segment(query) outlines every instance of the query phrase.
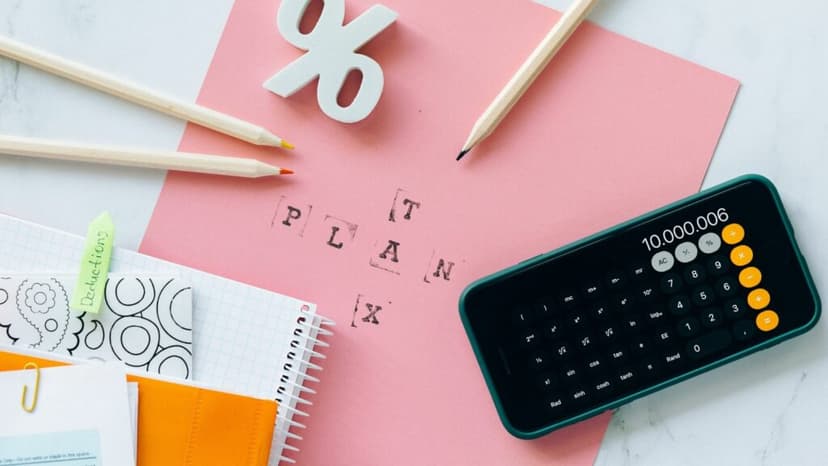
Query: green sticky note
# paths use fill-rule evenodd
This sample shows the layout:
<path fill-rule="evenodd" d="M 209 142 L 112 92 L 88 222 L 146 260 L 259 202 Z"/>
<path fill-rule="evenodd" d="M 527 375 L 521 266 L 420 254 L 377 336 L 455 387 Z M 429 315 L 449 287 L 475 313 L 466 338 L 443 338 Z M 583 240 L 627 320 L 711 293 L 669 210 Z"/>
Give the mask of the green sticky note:
<path fill-rule="evenodd" d="M 99 312 L 104 296 L 104 291 L 107 279 L 113 246 L 114 230 L 114 225 L 108 212 L 104 212 L 90 223 L 80 266 L 80 271 L 70 305 L 73 310 L 95 314 Z"/>

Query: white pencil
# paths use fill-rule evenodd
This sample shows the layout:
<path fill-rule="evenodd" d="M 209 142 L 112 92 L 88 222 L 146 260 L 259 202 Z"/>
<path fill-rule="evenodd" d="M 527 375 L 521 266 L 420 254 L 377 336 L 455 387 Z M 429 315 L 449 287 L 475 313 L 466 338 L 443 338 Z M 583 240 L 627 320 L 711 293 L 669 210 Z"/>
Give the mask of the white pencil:
<path fill-rule="evenodd" d="M 179 152 L 129 149 L 96 145 L 82 145 L 11 136 L 0 136 L 0 154 L 115 165 L 200 173 L 251 178 L 279 175 L 292 174 L 292 170 L 269 165 L 254 159 Z"/>
<path fill-rule="evenodd" d="M 573 4 L 566 10 L 558 21 L 521 66 L 476 122 L 467 140 L 456 159 L 459 160 L 475 146 L 492 133 L 499 124 L 530 86 L 581 23 L 585 20 L 592 8 L 597 4 L 599 0 L 573 0 Z"/>
<path fill-rule="evenodd" d="M 114 77 L 81 64 L 73 62 L 18 42 L 9 38 L 0 36 L 0 55 L 64 78 L 137 104 L 199 125 L 250 143 L 292 149 L 293 145 L 261 127 L 240 119 L 193 103 L 181 101 L 146 88 Z"/>

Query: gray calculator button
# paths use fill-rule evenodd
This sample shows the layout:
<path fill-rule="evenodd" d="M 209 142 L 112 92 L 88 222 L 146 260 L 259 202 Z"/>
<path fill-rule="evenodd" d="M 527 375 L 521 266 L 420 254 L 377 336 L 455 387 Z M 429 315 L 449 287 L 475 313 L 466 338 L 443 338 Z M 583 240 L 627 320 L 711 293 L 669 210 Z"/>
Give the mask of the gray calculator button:
<path fill-rule="evenodd" d="M 690 242 L 683 242 L 676 247 L 675 254 L 677 260 L 682 263 L 688 263 L 692 261 L 696 258 L 698 253 L 698 249 L 694 243 Z"/>
<path fill-rule="evenodd" d="M 670 252 L 666 251 L 661 251 L 652 256 L 651 263 L 654 270 L 658 272 L 665 272 L 669 270 L 673 267 L 674 263 L 674 257 Z"/>
<path fill-rule="evenodd" d="M 720 249 L 721 245 L 721 239 L 719 235 L 713 232 L 709 232 L 701 236 L 698 243 L 698 246 L 701 251 L 706 254 L 710 254 L 714 253 Z"/>

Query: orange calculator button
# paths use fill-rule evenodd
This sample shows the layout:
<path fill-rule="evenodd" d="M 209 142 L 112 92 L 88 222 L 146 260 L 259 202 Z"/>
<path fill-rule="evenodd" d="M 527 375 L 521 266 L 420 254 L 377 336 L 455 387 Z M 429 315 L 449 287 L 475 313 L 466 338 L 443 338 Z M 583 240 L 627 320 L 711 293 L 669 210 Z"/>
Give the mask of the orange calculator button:
<path fill-rule="evenodd" d="M 770 295 L 767 290 L 761 288 L 757 288 L 749 293 L 747 299 L 748 304 L 751 308 L 755 310 L 759 310 L 763 309 L 769 305 L 770 301 Z"/>
<path fill-rule="evenodd" d="M 752 261 L 753 257 L 753 251 L 749 246 L 745 245 L 741 245 L 734 248 L 733 249 L 730 254 L 730 258 L 732 263 L 737 266 L 743 266 L 748 264 Z"/>
<path fill-rule="evenodd" d="M 765 310 L 757 315 L 756 320 L 756 325 L 761 331 L 768 332 L 774 329 L 778 326 L 779 322 L 779 317 L 777 313 L 772 310 Z"/>
<path fill-rule="evenodd" d="M 745 235 L 744 227 L 737 223 L 733 223 L 728 225 L 723 229 L 722 233 L 722 237 L 724 241 L 728 244 L 733 245 L 737 244 L 743 240 Z"/>
<path fill-rule="evenodd" d="M 739 272 L 739 281 L 742 286 L 746 288 L 753 288 L 758 285 L 761 281 L 762 276 L 761 272 L 758 268 L 754 267 L 748 267 Z"/>

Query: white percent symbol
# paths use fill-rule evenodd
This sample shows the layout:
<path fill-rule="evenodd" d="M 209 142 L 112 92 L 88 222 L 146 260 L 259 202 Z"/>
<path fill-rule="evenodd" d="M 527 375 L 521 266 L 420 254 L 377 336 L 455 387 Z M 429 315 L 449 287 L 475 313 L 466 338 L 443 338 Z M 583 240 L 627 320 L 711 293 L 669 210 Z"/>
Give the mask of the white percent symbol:
<path fill-rule="evenodd" d="M 375 60 L 356 51 L 396 20 L 397 13 L 382 5 L 374 5 L 347 25 L 343 25 L 345 12 L 344 0 L 325 0 L 319 19 L 311 32 L 303 34 L 298 27 L 307 8 L 313 0 L 283 0 L 279 8 L 277 19 L 278 28 L 283 37 L 294 46 L 307 51 L 304 55 L 289 64 L 264 83 L 264 87 L 282 97 L 288 97 L 319 76 L 317 95 L 319 106 L 326 115 L 340 122 L 353 123 L 362 120 L 371 113 L 379 101 L 384 85 L 383 70 Z M 362 76 L 361 84 L 352 102 L 346 106 L 339 105 L 337 98 L 348 75 L 352 70 L 358 70 Z"/>

